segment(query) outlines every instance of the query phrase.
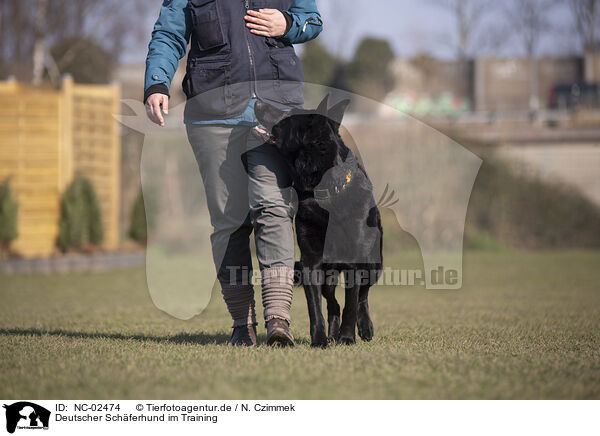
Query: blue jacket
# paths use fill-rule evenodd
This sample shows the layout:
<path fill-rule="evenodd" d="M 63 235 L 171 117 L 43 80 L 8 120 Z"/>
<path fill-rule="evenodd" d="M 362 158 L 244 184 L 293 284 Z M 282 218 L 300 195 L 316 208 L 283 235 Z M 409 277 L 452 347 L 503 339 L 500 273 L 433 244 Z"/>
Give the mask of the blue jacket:
<path fill-rule="evenodd" d="M 145 89 L 144 100 L 151 94 L 158 92 L 168 95 L 170 86 L 180 59 L 185 56 L 188 44 L 192 42 L 184 88 L 190 105 L 192 97 L 217 87 L 227 78 L 234 82 L 232 89 L 226 88 L 226 97 L 219 106 L 203 108 L 205 115 L 186 109 L 186 121 L 191 122 L 236 124 L 252 121 L 254 117 L 248 103 L 250 91 L 235 89 L 237 82 L 256 80 L 251 95 L 278 104 L 299 105 L 298 96 L 279 84 L 279 80 L 302 81 L 301 66 L 294 53 L 292 44 L 306 42 L 316 37 L 322 31 L 322 22 L 314 0 L 182 0 L 165 0 L 153 31 L 146 62 Z M 244 12 L 244 2 L 246 8 L 273 7 L 283 10 L 288 25 L 284 36 L 277 38 L 266 38 L 251 34 L 246 28 L 242 19 Z M 270 89 L 260 88 L 264 78 L 274 78 Z M 249 95 L 245 100 L 226 98 L 244 93 Z M 255 58 L 248 62 L 248 49 Z M 276 96 L 272 88 L 280 91 Z M 254 68 L 253 72 L 244 62 Z M 206 114 L 219 115 L 212 118 Z"/>

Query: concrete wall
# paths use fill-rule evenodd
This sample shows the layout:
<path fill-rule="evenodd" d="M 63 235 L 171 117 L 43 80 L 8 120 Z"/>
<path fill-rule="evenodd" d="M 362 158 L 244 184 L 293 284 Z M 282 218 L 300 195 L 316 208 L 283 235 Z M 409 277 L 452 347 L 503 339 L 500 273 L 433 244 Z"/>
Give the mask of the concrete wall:
<path fill-rule="evenodd" d="M 396 80 L 394 93 L 408 93 L 427 94 L 432 96 L 436 96 L 442 93 L 449 92 L 458 97 L 471 101 L 472 97 L 472 86 L 473 62 L 464 63 L 455 61 L 442 61 L 431 58 L 423 58 L 419 61 L 412 59 L 397 59 L 394 63 L 392 67 Z"/>
<path fill-rule="evenodd" d="M 541 143 L 517 144 L 505 144 L 499 148 L 499 153 L 513 162 L 517 170 L 536 175 L 546 180 L 568 184 L 579 190 L 589 199 L 600 207 L 600 174 L 598 170 L 600 166 L 600 142 L 596 143 L 561 143 L 557 144 Z"/>
<path fill-rule="evenodd" d="M 584 77 L 586 82 L 600 82 L 600 53 L 587 53 L 585 59 Z"/>
<path fill-rule="evenodd" d="M 482 58 L 471 61 L 466 64 L 455 61 L 442 61 L 431 58 L 422 57 L 415 59 L 398 59 L 392 66 L 396 79 L 395 93 L 417 94 L 435 96 L 447 92 L 471 102 L 475 110 L 488 111 L 519 111 L 529 109 L 530 95 L 531 65 L 527 58 L 510 58 L 506 59 Z M 539 101 L 539 107 L 543 109 L 548 107 L 550 90 L 555 84 L 570 83 L 585 80 L 591 82 L 600 80 L 600 55 L 589 55 L 586 60 L 576 57 L 554 58 L 541 58 L 536 61 L 538 80 L 537 92 Z"/>
<path fill-rule="evenodd" d="M 475 64 L 475 109 L 485 111 L 502 111 L 525 110 L 529 109 L 530 83 L 530 68 L 532 68 L 528 59 L 521 58 L 517 59 L 476 59 Z M 556 84 L 577 82 L 581 80 L 583 66 L 581 58 L 544 58 L 536 60 L 538 73 L 538 96 L 541 109 L 548 107 L 550 88 Z"/>

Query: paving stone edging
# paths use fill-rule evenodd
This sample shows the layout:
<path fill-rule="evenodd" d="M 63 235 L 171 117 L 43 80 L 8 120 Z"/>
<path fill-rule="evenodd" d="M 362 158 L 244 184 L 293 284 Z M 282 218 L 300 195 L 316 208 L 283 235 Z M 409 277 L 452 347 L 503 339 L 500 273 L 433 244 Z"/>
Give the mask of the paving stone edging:
<path fill-rule="evenodd" d="M 0 260 L 0 274 L 23 274 L 32 273 L 49 274 L 79 272 L 95 272 L 106 271 L 143 265 L 145 262 L 145 251 L 138 252 L 116 253 L 106 253 L 91 255 L 72 255 L 60 257 L 39 258 L 31 259 L 16 259 Z"/>

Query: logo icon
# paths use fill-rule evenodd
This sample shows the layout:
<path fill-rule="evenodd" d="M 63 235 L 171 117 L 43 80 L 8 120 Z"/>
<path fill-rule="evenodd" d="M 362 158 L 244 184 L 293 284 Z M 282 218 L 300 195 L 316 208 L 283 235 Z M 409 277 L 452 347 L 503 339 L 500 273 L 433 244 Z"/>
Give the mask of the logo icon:
<path fill-rule="evenodd" d="M 8 405 L 2 405 L 6 410 L 6 428 L 9 433 L 14 433 L 16 429 L 48 429 L 50 416 L 51 412 L 45 408 L 30 402 L 21 401 Z"/>

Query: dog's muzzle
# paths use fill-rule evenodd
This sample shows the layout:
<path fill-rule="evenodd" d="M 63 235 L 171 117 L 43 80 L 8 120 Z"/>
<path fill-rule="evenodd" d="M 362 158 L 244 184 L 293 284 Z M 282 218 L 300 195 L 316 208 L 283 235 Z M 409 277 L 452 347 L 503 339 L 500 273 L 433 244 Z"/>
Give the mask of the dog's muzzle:
<path fill-rule="evenodd" d="M 272 136 L 264 126 L 260 125 L 258 125 L 253 128 L 251 132 L 254 137 L 266 143 L 271 143 L 273 139 Z"/>

